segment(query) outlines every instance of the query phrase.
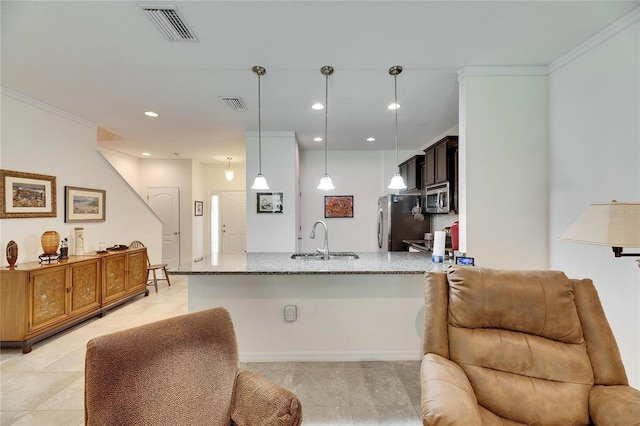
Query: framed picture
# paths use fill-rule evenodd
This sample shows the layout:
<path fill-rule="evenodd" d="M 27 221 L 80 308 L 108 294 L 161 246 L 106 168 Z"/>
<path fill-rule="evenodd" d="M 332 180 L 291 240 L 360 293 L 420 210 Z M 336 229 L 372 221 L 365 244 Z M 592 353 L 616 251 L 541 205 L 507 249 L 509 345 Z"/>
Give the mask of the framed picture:
<path fill-rule="evenodd" d="M 69 223 L 76 222 L 102 222 L 106 220 L 106 191 L 102 190 L 94 189 L 65 186 L 65 222 Z"/>
<path fill-rule="evenodd" d="M 283 192 L 274 192 L 272 193 L 257 193 L 257 213 L 283 213 Z"/>
<path fill-rule="evenodd" d="M 20 172 L 0 169 L 0 191 L 1 195 L 0 204 L 0 218 L 22 218 L 53 217 L 57 217 L 56 190 L 56 177 L 52 176 Z"/>
<path fill-rule="evenodd" d="M 195 217 L 196 216 L 203 216 L 203 201 L 195 201 L 194 210 Z"/>
<path fill-rule="evenodd" d="M 324 196 L 325 211 L 324 216 L 326 218 L 353 218 L 353 196 Z"/>

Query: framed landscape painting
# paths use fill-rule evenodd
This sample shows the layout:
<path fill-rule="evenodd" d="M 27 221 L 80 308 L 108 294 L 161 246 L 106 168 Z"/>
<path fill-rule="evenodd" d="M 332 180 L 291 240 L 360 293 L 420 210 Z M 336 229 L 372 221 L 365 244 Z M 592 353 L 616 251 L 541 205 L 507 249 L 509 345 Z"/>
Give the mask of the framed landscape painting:
<path fill-rule="evenodd" d="M 69 223 L 74 222 L 98 222 L 106 220 L 106 191 L 102 190 L 65 186 L 65 222 Z"/>
<path fill-rule="evenodd" d="M 22 218 L 57 217 L 56 192 L 56 177 L 52 176 L 14 171 L 0 169 L 0 218 Z"/>

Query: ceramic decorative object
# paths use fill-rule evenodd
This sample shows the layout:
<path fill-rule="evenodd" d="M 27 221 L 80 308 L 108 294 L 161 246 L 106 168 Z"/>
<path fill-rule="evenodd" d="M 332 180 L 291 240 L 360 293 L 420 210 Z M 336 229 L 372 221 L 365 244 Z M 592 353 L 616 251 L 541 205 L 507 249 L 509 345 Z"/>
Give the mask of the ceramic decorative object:
<path fill-rule="evenodd" d="M 6 251 L 6 258 L 9 265 L 9 267 L 14 267 L 16 263 L 18 256 L 18 246 L 16 242 L 12 240 L 7 244 Z"/>
<path fill-rule="evenodd" d="M 41 244 L 45 255 L 56 255 L 60 241 L 60 237 L 57 231 L 45 231 L 41 237 Z"/>
<path fill-rule="evenodd" d="M 84 228 L 82 227 L 76 227 L 74 228 L 75 234 L 75 255 L 80 255 L 80 256 L 84 255 Z"/>

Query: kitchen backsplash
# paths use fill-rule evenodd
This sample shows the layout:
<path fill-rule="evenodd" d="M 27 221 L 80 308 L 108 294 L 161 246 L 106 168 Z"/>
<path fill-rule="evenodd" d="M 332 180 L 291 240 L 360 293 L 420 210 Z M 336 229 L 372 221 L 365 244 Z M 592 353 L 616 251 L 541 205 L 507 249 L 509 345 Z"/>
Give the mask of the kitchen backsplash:
<path fill-rule="evenodd" d="M 431 221 L 431 230 L 436 231 L 443 230 L 443 228 L 452 226 L 454 222 L 458 220 L 459 216 L 458 214 L 437 214 L 433 215 L 430 215 Z"/>

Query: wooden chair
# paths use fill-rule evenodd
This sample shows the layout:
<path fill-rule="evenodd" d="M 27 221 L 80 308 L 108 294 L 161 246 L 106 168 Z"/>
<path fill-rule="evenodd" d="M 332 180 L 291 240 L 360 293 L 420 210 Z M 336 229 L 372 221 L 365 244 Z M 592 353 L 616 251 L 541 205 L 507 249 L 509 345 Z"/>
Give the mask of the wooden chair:
<path fill-rule="evenodd" d="M 151 285 L 152 282 L 155 287 L 156 292 L 158 292 L 158 281 L 166 280 L 170 287 L 170 280 L 166 269 L 168 265 L 166 263 L 156 264 L 150 264 L 149 258 L 147 253 L 147 269 L 148 273 L 147 278 L 147 285 Z M 135 248 L 146 247 L 143 243 L 137 240 L 131 242 L 130 247 Z M 165 278 L 158 278 L 156 271 L 158 270 L 162 270 Z M 152 273 L 153 279 L 149 279 L 149 273 Z"/>

